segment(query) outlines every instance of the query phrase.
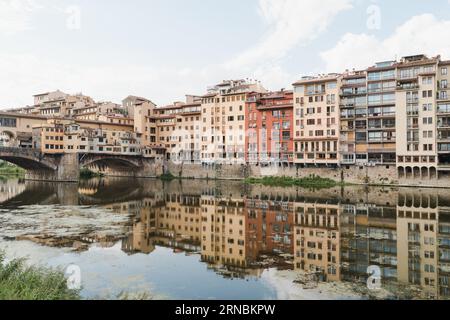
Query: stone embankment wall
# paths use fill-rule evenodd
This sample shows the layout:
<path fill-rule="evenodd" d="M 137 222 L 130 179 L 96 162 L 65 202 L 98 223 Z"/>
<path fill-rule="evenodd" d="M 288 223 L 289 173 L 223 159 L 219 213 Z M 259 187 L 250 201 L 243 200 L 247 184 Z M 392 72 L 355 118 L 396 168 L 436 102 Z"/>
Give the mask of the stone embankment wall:
<path fill-rule="evenodd" d="M 294 166 L 282 166 L 265 167 L 249 165 L 226 165 L 228 164 L 218 165 L 182 164 L 166 163 L 166 170 L 177 177 L 189 178 L 206 179 L 240 180 L 252 177 L 258 178 L 270 176 L 280 176 L 296 178 L 303 178 L 312 176 L 312 175 L 330 179 L 339 182 L 358 184 L 398 184 L 397 173 L 395 166 L 371 167 L 358 167 L 354 166 L 346 168 L 297 168 Z"/>
<path fill-rule="evenodd" d="M 281 177 L 302 178 L 313 176 L 330 179 L 339 182 L 351 184 L 372 185 L 406 186 L 431 187 L 450 187 L 450 178 L 416 179 L 399 179 L 398 172 L 396 166 L 346 166 L 339 168 L 298 168 L 295 166 L 279 166 L 265 167 L 253 165 L 229 164 L 206 165 L 198 164 L 181 164 L 170 162 L 150 162 L 145 164 L 138 172 L 124 171 L 117 172 L 110 168 L 103 172 L 107 175 L 114 176 L 132 176 L 146 178 L 157 177 L 169 173 L 178 178 L 191 179 L 234 180 L 241 180 L 252 177 L 257 178 L 275 176 Z"/>

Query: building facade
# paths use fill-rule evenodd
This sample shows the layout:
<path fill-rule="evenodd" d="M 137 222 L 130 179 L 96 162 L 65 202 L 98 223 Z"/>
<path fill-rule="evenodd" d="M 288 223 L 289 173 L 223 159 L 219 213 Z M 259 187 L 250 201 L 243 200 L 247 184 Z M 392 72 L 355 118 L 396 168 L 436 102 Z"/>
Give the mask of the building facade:
<path fill-rule="evenodd" d="M 280 92 L 260 93 L 252 93 L 248 95 L 246 104 L 245 127 L 247 132 L 245 136 L 246 142 L 245 150 L 246 154 L 245 160 L 249 163 L 272 163 L 276 162 L 293 163 L 293 155 L 294 151 L 293 144 L 294 113 L 293 108 L 293 91 L 278 91 Z"/>
<path fill-rule="evenodd" d="M 208 89 L 208 94 L 202 96 L 202 104 L 201 155 L 201 161 L 204 163 L 245 163 L 246 107 L 246 102 L 249 94 L 253 92 L 266 92 L 259 82 L 252 82 L 245 80 L 229 80 Z"/>
<path fill-rule="evenodd" d="M 298 82 L 294 83 L 295 127 L 295 157 L 294 162 L 299 165 L 304 166 L 339 166 L 340 119 L 339 94 L 341 79 L 340 75 L 334 74 L 316 77 L 307 77 Z"/>

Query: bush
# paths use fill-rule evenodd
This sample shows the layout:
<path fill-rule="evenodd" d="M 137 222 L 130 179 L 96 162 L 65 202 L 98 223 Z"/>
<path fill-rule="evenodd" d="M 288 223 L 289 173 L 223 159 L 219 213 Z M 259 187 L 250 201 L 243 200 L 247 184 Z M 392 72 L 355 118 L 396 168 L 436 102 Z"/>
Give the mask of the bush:
<path fill-rule="evenodd" d="M 288 177 L 266 177 L 258 179 L 259 178 L 251 178 L 246 180 L 247 183 L 252 184 L 259 184 L 267 186 L 274 186 L 287 187 L 296 186 L 308 188 L 330 188 L 340 185 L 337 182 L 330 179 L 327 179 L 316 176 L 312 176 L 304 178 L 299 179 Z"/>
<path fill-rule="evenodd" d="M 79 291 L 67 289 L 67 281 L 62 271 L 55 270 L 41 267 L 26 267 L 24 259 L 16 259 L 10 262 L 6 263 L 4 254 L 0 252 L 0 300 L 80 300 Z"/>
<path fill-rule="evenodd" d="M 160 176 L 159 178 L 164 181 L 171 181 L 176 179 L 176 178 L 172 173 L 168 172 L 169 173 L 166 173 Z"/>

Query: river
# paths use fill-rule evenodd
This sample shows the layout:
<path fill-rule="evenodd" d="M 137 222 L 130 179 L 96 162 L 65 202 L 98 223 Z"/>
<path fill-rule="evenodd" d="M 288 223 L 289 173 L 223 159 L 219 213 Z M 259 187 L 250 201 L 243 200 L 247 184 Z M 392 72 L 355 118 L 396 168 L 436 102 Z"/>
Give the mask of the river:
<path fill-rule="evenodd" d="M 1 178 L 0 183 L 0 249 L 10 258 L 26 257 L 30 264 L 64 269 L 76 265 L 81 281 L 83 299 L 117 299 L 125 296 L 158 299 L 448 299 L 450 295 L 449 283 L 450 267 L 450 192 L 438 189 L 342 187 L 318 190 L 247 185 L 240 182 L 191 180 L 164 182 L 159 180 L 111 178 L 87 180 L 76 184 L 30 182 L 14 178 Z"/>

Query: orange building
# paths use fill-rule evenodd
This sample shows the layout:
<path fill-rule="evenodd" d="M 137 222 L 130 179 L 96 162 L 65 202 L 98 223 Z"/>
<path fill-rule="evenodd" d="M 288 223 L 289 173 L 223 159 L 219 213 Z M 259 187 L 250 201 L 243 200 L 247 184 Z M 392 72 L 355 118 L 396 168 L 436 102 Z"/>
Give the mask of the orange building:
<path fill-rule="evenodd" d="M 266 254 L 270 255 L 275 253 L 294 254 L 294 241 L 293 237 L 294 227 L 294 213 L 293 204 L 289 202 L 282 203 L 277 201 L 270 201 L 255 199 L 247 199 L 245 202 L 246 218 L 246 251 L 249 258 L 254 261 L 262 254 Z"/>
<path fill-rule="evenodd" d="M 250 163 L 267 163 L 277 161 L 293 163 L 293 157 L 294 148 L 293 139 L 293 123 L 294 119 L 293 112 L 293 92 L 281 90 L 277 92 L 263 93 L 253 93 L 249 95 L 246 104 L 246 161 Z"/>

